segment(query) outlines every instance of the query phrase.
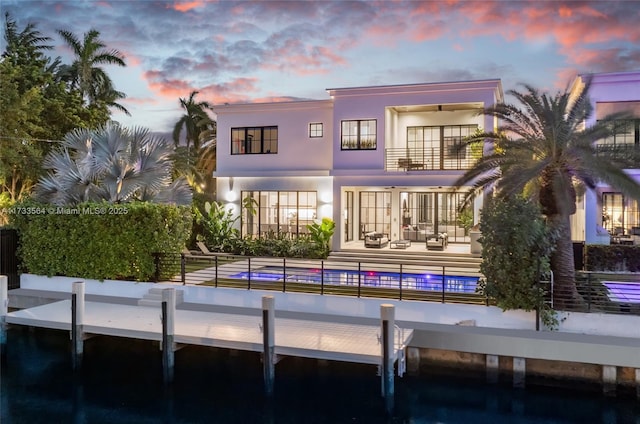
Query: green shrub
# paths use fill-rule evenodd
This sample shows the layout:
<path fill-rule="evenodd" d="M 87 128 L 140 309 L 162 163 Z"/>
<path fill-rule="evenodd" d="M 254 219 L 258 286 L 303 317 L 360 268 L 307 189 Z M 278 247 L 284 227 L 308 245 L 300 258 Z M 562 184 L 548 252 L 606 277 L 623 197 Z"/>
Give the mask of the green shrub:
<path fill-rule="evenodd" d="M 61 275 L 83 278 L 100 279 L 131 279 L 139 281 L 150 281 L 155 275 L 154 254 L 180 254 L 190 234 L 192 218 L 189 207 L 137 202 L 124 204 L 94 203 L 83 203 L 73 207 L 61 207 L 27 201 L 16 205 L 16 213 L 12 215 L 12 222 L 19 231 L 20 239 L 19 255 L 27 272 L 48 276 Z M 164 278 L 177 271 L 174 267 L 165 267 L 160 277 Z"/>
<path fill-rule="evenodd" d="M 237 239 L 239 239 L 239 233 L 238 229 L 234 228 L 235 223 L 239 220 L 239 216 L 234 217 L 232 209 L 225 210 L 223 204 L 214 201 L 213 203 L 205 202 L 202 211 L 198 208 L 194 207 L 193 212 L 195 216 L 195 224 L 201 232 L 196 237 L 205 243 L 211 250 L 219 252 L 233 252 Z"/>
<path fill-rule="evenodd" d="M 480 229 L 482 234 L 480 241 L 483 247 L 483 259 L 480 269 L 486 279 L 479 285 L 480 291 L 496 300 L 497 305 L 503 309 L 516 309 L 533 310 L 538 308 L 546 325 L 553 324 L 554 318 L 551 312 L 544 304 L 544 291 L 537 285 L 541 275 L 549 272 L 550 266 L 549 261 L 552 245 L 552 237 L 541 216 L 539 208 L 536 204 L 521 197 L 501 200 L 494 199 L 487 203 L 481 213 Z"/>
<path fill-rule="evenodd" d="M 321 258 L 326 258 L 330 252 L 330 241 L 335 231 L 335 222 L 329 218 L 324 217 L 320 223 L 314 223 L 306 226 L 310 232 L 310 236 L 314 243 L 318 246 L 319 252 Z"/>
<path fill-rule="evenodd" d="M 630 245 L 585 245 L 585 269 L 588 271 L 617 271 L 640 272 L 640 246 Z"/>

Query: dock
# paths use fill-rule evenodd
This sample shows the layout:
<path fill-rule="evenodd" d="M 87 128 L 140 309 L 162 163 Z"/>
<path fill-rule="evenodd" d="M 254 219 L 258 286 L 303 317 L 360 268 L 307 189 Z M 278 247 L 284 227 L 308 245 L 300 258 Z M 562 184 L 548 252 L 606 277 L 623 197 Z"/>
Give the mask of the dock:
<path fill-rule="evenodd" d="M 281 356 L 291 356 L 377 365 L 381 363 L 380 326 L 346 324 L 283 318 L 275 318 L 275 354 Z M 196 345 L 257 352 L 263 352 L 262 317 L 240 314 L 205 312 L 177 309 L 175 313 L 175 325 L 174 342 L 183 345 Z M 162 338 L 162 326 L 159 307 L 126 305 L 97 302 L 85 302 L 83 330 L 86 334 L 133 338 L 160 342 Z M 45 305 L 7 313 L 6 320 L 7 324 L 21 325 L 71 331 L 71 301 L 67 299 Z M 400 355 L 398 351 L 408 345 L 413 335 L 413 331 L 396 329 L 396 361 Z"/>

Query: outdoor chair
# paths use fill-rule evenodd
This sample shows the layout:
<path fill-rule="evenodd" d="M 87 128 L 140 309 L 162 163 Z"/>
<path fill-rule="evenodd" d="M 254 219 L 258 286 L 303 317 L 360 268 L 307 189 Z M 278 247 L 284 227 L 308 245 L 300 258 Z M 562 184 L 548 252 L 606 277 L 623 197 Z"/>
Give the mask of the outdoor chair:
<path fill-rule="evenodd" d="M 204 243 L 200 241 L 196 242 L 196 245 L 202 254 L 208 256 L 215 256 L 219 255 L 219 253 L 213 252 L 211 252 L 205 244 L 205 243 Z"/>

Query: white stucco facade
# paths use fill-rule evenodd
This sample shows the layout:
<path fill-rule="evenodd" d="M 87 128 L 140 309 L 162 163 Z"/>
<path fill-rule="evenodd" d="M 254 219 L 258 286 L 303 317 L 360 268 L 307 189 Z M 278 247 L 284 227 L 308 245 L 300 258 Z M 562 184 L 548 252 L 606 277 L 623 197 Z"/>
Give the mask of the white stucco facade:
<path fill-rule="evenodd" d="M 462 187 L 459 193 L 452 193 L 452 185 L 471 165 L 478 151 L 467 150 L 452 155 L 450 147 L 475 131 L 495 129 L 497 122 L 481 113 L 482 109 L 504 100 L 500 79 L 488 80 L 327 89 L 328 98 L 320 100 L 226 105 L 215 106 L 218 124 L 217 197 L 240 215 L 242 198 L 251 195 L 260 206 L 259 215 L 240 225 L 243 234 L 263 234 L 267 232 L 303 232 L 307 223 L 327 217 L 337 222 L 332 249 L 338 250 L 374 231 L 387 234 L 390 240 L 406 239 L 423 241 L 426 234 L 448 233 L 449 243 L 470 243 L 458 209 Z M 617 197 L 615 188 L 602 184 L 578 198 L 577 212 L 572 218 L 573 240 L 589 243 L 609 243 L 612 227 L 624 226 L 625 234 L 640 226 L 637 203 Z M 591 125 L 604 114 L 626 108 L 640 116 L 640 72 L 594 74 L 590 93 L 595 113 L 585 125 Z M 277 131 L 277 145 L 257 144 L 250 134 L 259 138 L 268 130 Z M 614 220 L 604 232 L 603 208 L 616 201 Z M 477 199 L 471 210 L 473 224 L 477 222 L 483 199 Z M 640 168 L 627 171 L 640 181 Z M 579 76 L 573 85 L 576 89 L 583 82 Z M 486 144 L 480 151 L 490 149 Z"/>
<path fill-rule="evenodd" d="M 262 234 L 268 231 L 303 231 L 303 223 L 327 217 L 336 221 L 333 249 L 338 250 L 347 243 L 362 239 L 367 231 L 385 232 L 391 240 L 423 236 L 428 233 L 448 233 L 451 242 L 468 243 L 468 236 L 458 224 L 456 212 L 460 197 L 448 194 L 453 183 L 471 164 L 470 152 L 452 155 L 449 148 L 474 131 L 494 128 L 494 120 L 477 113 L 503 99 L 500 79 L 475 81 L 327 89 L 330 98 L 324 100 L 253 104 L 222 105 L 215 107 L 218 125 L 217 199 L 241 214 L 241 201 L 247 196 L 253 196 L 261 210 L 249 225 L 240 223 L 243 233 Z M 263 137 L 267 129 L 277 128 L 277 149 L 255 143 L 255 137 Z M 479 199 L 473 210 L 476 216 L 481 203 Z M 307 212 L 307 207 L 315 207 L 315 213 Z"/>
<path fill-rule="evenodd" d="M 577 213 L 573 218 L 572 226 L 574 240 L 584 241 L 588 244 L 609 244 L 612 235 L 622 234 L 628 236 L 633 236 L 633 232 L 640 231 L 640 211 L 638 207 L 639 199 L 631 199 L 622 195 L 618 189 L 600 181 L 595 190 L 587 190 L 583 198 L 579 200 Z M 640 71 L 634 72 L 607 73 L 593 74 L 589 94 L 594 112 L 585 123 L 586 128 L 592 126 L 600 119 L 609 114 L 619 112 L 628 112 L 634 115 L 636 119 L 636 123 L 626 130 L 626 136 L 613 142 L 618 145 L 624 143 L 638 146 L 640 133 L 637 122 L 640 117 Z M 626 170 L 635 180 L 640 182 L 640 168 Z M 586 80 L 587 76 L 579 76 L 574 83 L 574 88 L 582 86 Z M 631 237 L 622 237 L 633 243 L 635 239 Z M 637 241 L 640 243 L 640 233 Z"/>

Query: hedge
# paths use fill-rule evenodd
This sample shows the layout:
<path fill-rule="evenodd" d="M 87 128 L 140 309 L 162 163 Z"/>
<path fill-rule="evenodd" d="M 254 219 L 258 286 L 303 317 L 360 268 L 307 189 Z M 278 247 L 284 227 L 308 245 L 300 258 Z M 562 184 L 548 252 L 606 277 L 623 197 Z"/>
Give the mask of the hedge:
<path fill-rule="evenodd" d="M 640 272 L 640 246 L 634 245 L 585 245 L 585 270 L 590 271 L 617 271 Z"/>
<path fill-rule="evenodd" d="M 155 253 L 180 254 L 190 234 L 192 221 L 190 207 L 140 202 L 117 205 L 106 203 L 85 203 L 72 207 L 62 207 L 35 203 L 30 201 L 15 205 L 11 215 L 11 223 L 18 229 L 20 240 L 18 254 L 22 262 L 23 270 L 35 274 L 52 276 L 59 275 L 95 279 L 122 279 L 140 281 L 151 281 L 155 274 Z M 176 270 L 163 271 L 171 274 Z"/>

